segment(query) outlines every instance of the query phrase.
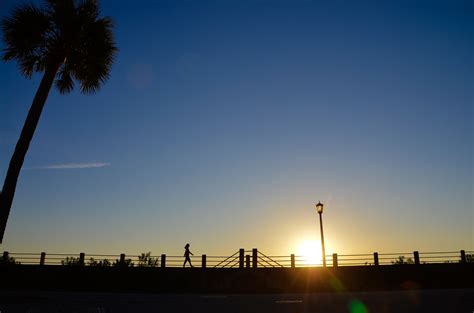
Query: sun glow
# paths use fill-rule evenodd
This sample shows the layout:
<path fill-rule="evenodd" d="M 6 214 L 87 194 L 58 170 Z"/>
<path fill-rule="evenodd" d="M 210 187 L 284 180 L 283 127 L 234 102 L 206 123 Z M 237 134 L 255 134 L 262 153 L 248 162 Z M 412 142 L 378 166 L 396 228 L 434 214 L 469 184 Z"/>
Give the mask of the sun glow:
<path fill-rule="evenodd" d="M 301 265 L 305 266 L 312 265 L 322 265 L 322 256 L 320 243 L 315 240 L 304 240 L 299 246 L 297 250 L 297 256 L 298 256 L 296 261 L 297 265 Z"/>

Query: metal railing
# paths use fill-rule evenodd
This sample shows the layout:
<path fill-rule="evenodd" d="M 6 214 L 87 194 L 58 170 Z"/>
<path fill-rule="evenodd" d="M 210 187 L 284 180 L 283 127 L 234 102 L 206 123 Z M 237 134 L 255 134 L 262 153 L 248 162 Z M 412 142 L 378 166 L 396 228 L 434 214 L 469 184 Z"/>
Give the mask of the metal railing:
<path fill-rule="evenodd" d="M 285 260 L 280 258 L 279 256 L 272 256 L 270 257 L 257 250 L 257 253 L 258 259 L 257 263 L 263 267 L 285 267 L 279 262 L 283 262 Z"/>
<path fill-rule="evenodd" d="M 23 252 L 10 252 L 4 251 L 0 256 L 0 265 L 48 265 L 52 266 L 57 265 L 110 267 L 114 266 L 131 267 L 183 267 L 184 257 L 173 255 L 151 255 L 151 253 L 143 253 L 139 255 L 79 253 L 51 253 L 39 252 L 35 253 Z M 420 265 L 438 263 L 474 263 L 474 250 L 461 250 L 460 251 L 422 252 L 371 253 L 359 254 L 334 254 L 326 257 L 327 267 L 350 266 Z M 240 249 L 229 256 L 190 256 L 191 263 L 194 267 L 213 268 L 268 268 L 321 267 L 322 260 L 315 260 L 304 256 L 288 255 L 269 256 L 256 249 L 248 250 Z"/>
<path fill-rule="evenodd" d="M 223 260 L 217 260 L 215 259 L 220 257 L 212 257 L 217 263 L 212 267 L 216 268 L 221 267 L 223 268 L 228 267 L 234 267 L 239 261 L 239 251 L 237 251 L 237 252 L 228 257 L 227 257 Z"/>

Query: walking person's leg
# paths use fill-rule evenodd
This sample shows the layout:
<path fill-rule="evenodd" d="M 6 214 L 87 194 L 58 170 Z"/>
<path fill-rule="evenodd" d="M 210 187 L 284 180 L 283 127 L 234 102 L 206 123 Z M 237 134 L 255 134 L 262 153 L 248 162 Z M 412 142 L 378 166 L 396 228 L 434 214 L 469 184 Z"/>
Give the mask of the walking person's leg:
<path fill-rule="evenodd" d="M 189 256 L 186 256 L 185 259 L 183 266 L 184 268 L 187 262 L 188 263 L 191 265 L 192 268 L 192 266 L 191 261 Z"/>

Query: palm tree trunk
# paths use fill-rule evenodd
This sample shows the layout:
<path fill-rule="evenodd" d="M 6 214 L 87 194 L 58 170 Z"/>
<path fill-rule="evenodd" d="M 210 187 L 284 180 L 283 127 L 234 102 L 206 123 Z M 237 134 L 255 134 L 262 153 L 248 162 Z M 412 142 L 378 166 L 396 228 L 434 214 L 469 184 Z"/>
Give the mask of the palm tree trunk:
<path fill-rule="evenodd" d="M 18 179 L 26 154 L 35 131 L 50 90 L 54 81 L 59 65 L 58 63 L 47 67 L 44 74 L 39 87 L 36 93 L 31 107 L 29 111 L 18 141 L 11 159 L 9 165 L 2 190 L 0 194 L 0 244 L 2 243 L 3 237 L 14 196 Z"/>

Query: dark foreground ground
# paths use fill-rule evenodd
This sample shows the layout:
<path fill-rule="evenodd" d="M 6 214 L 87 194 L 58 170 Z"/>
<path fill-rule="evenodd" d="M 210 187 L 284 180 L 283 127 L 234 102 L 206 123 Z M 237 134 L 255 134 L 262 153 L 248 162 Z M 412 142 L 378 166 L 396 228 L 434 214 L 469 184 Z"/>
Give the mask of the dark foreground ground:
<path fill-rule="evenodd" d="M 34 266 L 26 265 L 0 266 L 0 290 L 33 290 L 105 293 L 105 292 L 171 294 L 292 294 L 335 292 L 373 292 L 380 291 L 450 289 L 474 289 L 474 263 L 472 264 L 442 264 L 373 266 L 286 268 L 198 268 L 188 269 L 176 268 L 128 267 L 56 266 Z"/>
<path fill-rule="evenodd" d="M 474 312 L 474 289 L 440 289 L 436 290 L 421 290 L 362 292 L 291 294 L 228 295 L 220 294 L 151 294 L 68 292 L 11 291 L 5 290 L 0 291 L 0 313 L 54 313 L 65 312 L 74 313 L 85 312 L 89 313 L 156 312 L 182 312 L 231 313 L 235 312 L 316 313 L 334 313 L 338 312 L 365 313 L 371 312 L 380 313 L 398 312 L 407 313 L 415 312 L 470 313 Z"/>

